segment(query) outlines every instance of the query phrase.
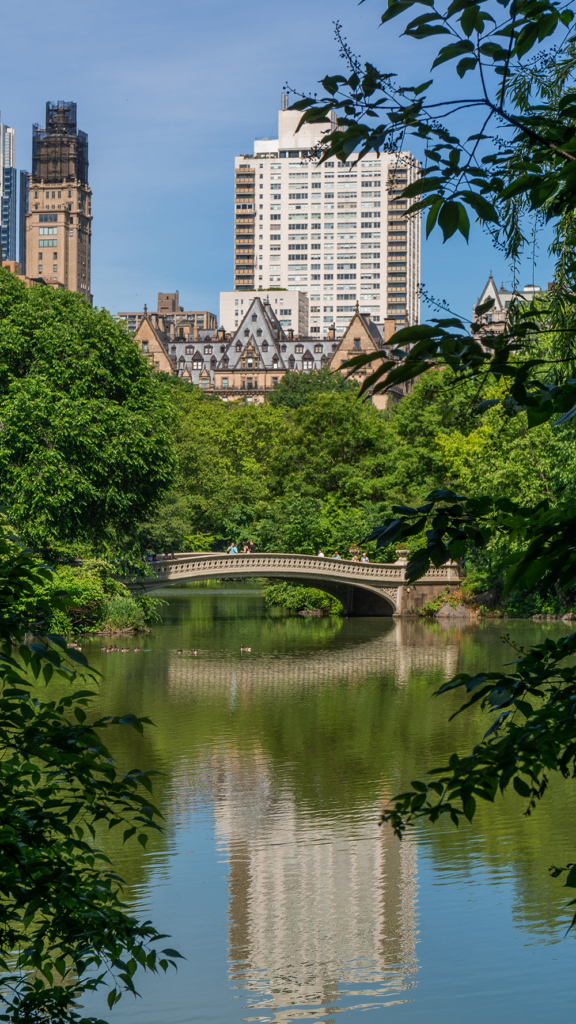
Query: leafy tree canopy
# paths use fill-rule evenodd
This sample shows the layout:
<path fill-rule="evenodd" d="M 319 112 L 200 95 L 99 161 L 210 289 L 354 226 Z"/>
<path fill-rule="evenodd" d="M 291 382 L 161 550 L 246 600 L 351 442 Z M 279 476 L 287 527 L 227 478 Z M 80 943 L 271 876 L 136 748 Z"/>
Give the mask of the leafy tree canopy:
<path fill-rule="evenodd" d="M 357 393 L 358 387 L 354 381 L 348 379 L 339 373 L 333 373 L 327 368 L 306 373 L 301 373 L 294 371 L 288 371 L 281 379 L 269 396 L 267 400 L 271 405 L 295 409 L 308 402 L 310 398 L 317 394 L 348 392 Z"/>
<path fill-rule="evenodd" d="M 25 538 L 37 548 L 52 550 L 78 542 L 98 543 L 120 530 L 128 531 L 170 484 L 174 470 L 170 406 L 160 381 L 127 333 L 105 310 L 93 309 L 78 295 L 41 286 L 26 287 L 0 267 L 0 445 L 0 500 Z"/>
<path fill-rule="evenodd" d="M 165 970 L 178 954 L 169 948 L 160 953 L 155 946 L 162 937 L 152 926 L 128 913 L 121 899 L 121 883 L 107 857 L 98 849 L 97 834 L 101 829 L 121 828 L 125 841 L 136 835 L 145 847 L 148 833 L 158 829 L 158 813 L 151 801 L 151 775 L 138 770 L 119 773 L 102 739 L 105 729 L 126 725 L 141 732 L 147 720 L 129 716 L 90 720 L 90 706 L 97 680 L 81 653 L 68 648 L 60 636 L 39 636 L 56 608 L 66 608 L 65 598 L 53 590 L 53 573 L 20 546 L 3 517 L 0 528 L 0 856 L 2 864 L 2 900 L 0 906 L 0 1019 L 15 1024 L 39 1024 L 48 1020 L 60 1024 L 97 1024 L 96 1019 L 83 1017 L 77 1008 L 83 994 L 104 985 L 109 987 L 108 1003 L 111 1008 L 124 991 L 135 992 L 136 970 Z M 37 632 L 34 642 L 22 643 L 22 631 Z"/>

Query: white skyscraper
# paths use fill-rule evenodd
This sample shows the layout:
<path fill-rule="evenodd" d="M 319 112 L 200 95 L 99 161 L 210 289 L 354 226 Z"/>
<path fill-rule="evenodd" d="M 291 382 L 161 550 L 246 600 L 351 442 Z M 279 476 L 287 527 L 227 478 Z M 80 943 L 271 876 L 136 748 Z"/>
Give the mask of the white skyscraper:
<path fill-rule="evenodd" d="M 15 166 L 15 130 L 2 123 L 0 113 L 0 244 L 3 260 L 16 260 L 16 192 L 17 174 Z"/>
<path fill-rule="evenodd" d="M 307 125 L 296 134 L 300 113 L 286 109 L 287 99 L 284 94 L 277 139 L 256 139 L 252 156 L 235 158 L 235 290 L 250 290 L 279 288 L 304 292 L 309 300 L 309 333 L 324 336 L 334 323 L 338 335 L 346 327 L 356 306 L 380 323 L 386 318 L 395 318 L 398 328 L 419 322 L 420 248 L 420 217 L 403 218 L 408 202 L 397 198 L 399 191 L 419 176 L 420 164 L 409 152 L 372 154 L 360 162 L 353 153 L 344 164 L 334 158 L 321 165 L 309 155 L 330 128 L 329 124 Z"/>

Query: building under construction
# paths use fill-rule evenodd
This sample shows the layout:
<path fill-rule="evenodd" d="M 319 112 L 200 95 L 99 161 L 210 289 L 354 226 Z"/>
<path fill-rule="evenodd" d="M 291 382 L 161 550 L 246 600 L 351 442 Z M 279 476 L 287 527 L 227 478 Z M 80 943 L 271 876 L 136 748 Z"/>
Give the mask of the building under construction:
<path fill-rule="evenodd" d="M 59 101 L 55 103 L 46 102 L 46 127 L 42 128 L 37 124 L 33 125 L 32 180 L 42 181 L 46 184 L 77 181 L 88 184 L 88 137 L 86 133 L 77 129 L 77 106 L 75 102 Z"/>
<path fill-rule="evenodd" d="M 60 101 L 46 104 L 46 124 L 43 129 L 36 123 L 33 127 L 32 165 L 28 191 L 28 210 L 26 214 L 26 263 L 28 275 L 59 283 L 69 290 L 78 291 L 90 302 L 91 226 L 91 191 L 88 184 L 88 135 L 77 128 L 77 110 L 75 102 Z"/>

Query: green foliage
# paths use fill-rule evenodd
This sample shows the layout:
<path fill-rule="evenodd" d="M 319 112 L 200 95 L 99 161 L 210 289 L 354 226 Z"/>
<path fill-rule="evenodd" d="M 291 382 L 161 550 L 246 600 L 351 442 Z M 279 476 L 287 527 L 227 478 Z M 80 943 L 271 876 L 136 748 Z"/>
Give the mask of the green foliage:
<path fill-rule="evenodd" d="M 7 271 L 0 268 L 0 449 L 0 500 L 28 542 L 48 553 L 79 541 L 98 545 L 117 531 L 128 531 L 172 481 L 174 466 L 171 432 L 171 409 L 164 386 L 125 330 L 104 310 L 93 309 L 78 295 L 41 286 L 26 288 Z"/>
<path fill-rule="evenodd" d="M 132 597 L 129 590 L 117 578 L 117 567 L 106 559 L 83 559 L 81 564 L 57 564 L 40 588 L 36 587 L 17 609 L 33 621 L 36 616 L 35 605 L 42 598 L 47 599 L 50 610 L 47 614 L 46 629 L 65 636 L 90 631 L 128 629 L 143 630 L 147 621 L 156 617 L 158 606 L 163 603 L 156 598 L 146 597 Z"/>
<path fill-rule="evenodd" d="M 357 393 L 358 389 L 356 382 L 347 379 L 339 372 L 333 372 L 326 368 L 303 374 L 295 371 L 288 371 L 281 379 L 269 396 L 267 400 L 272 406 L 296 409 L 307 403 L 314 396 L 318 394 L 331 394 L 344 392 Z"/>
<path fill-rule="evenodd" d="M 296 584 L 280 583 L 265 583 L 262 590 L 264 599 L 268 607 L 280 607 L 293 612 L 297 612 L 305 610 L 322 610 L 329 614 L 337 615 L 342 613 L 342 606 L 340 601 L 323 591 Z"/>
<path fill-rule="evenodd" d="M 0 528 L 0 850 L 2 889 L 0 912 L 0 1019 L 10 1022 L 97 1022 L 77 1012 L 83 994 L 106 984 L 109 988 L 108 1005 L 115 1005 L 124 991 L 135 992 L 135 975 L 139 967 L 152 971 L 165 970 L 178 954 L 168 948 L 159 953 L 154 946 L 162 937 L 148 921 L 142 923 L 127 912 L 121 900 L 121 882 L 107 857 L 96 846 L 97 829 L 122 829 L 125 841 L 135 835 L 144 847 L 149 833 L 158 829 L 158 813 L 151 801 L 151 774 L 137 770 L 119 773 L 102 739 L 103 730 L 122 725 L 141 731 L 147 720 L 132 715 L 89 719 L 96 677 L 81 653 L 68 648 L 62 638 L 54 635 L 26 644 L 20 640 L 22 629 L 43 629 L 56 607 L 66 607 L 52 587 L 52 572 L 18 544 L 3 519 Z"/>
<path fill-rule="evenodd" d="M 576 653 L 576 633 L 557 641 L 548 640 L 526 652 L 515 650 L 519 656 L 510 672 L 460 673 L 438 690 L 439 694 L 463 690 L 466 698 L 458 713 L 478 703 L 487 714 L 496 715 L 481 741 L 468 756 L 452 755 L 447 764 L 430 772 L 432 782 L 412 782 L 412 789 L 396 797 L 391 808 L 384 813 L 383 819 L 390 822 L 400 837 L 409 824 L 424 816 L 434 822 L 447 815 L 456 826 L 462 819 L 473 820 L 479 799 L 490 802 L 510 786 L 526 801 L 525 812 L 530 814 L 547 791 L 551 774 L 558 773 L 565 778 L 573 778 L 576 770 L 576 726 L 573 713 L 576 684 L 576 668 L 570 663 Z M 566 886 L 576 888 L 576 871 L 569 867 L 552 869 L 555 876 L 568 870 Z"/>

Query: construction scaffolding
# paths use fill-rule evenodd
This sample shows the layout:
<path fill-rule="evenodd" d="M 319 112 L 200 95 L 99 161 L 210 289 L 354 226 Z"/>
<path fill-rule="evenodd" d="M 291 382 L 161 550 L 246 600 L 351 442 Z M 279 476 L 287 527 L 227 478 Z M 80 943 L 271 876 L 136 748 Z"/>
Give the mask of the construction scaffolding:
<path fill-rule="evenodd" d="M 78 181 L 88 184 L 88 137 L 86 133 L 77 129 L 76 102 L 60 101 L 54 103 L 46 102 L 46 127 L 42 128 L 36 123 L 33 127 L 32 162 L 32 180 L 36 183 L 43 182 L 47 184 L 69 181 Z"/>

